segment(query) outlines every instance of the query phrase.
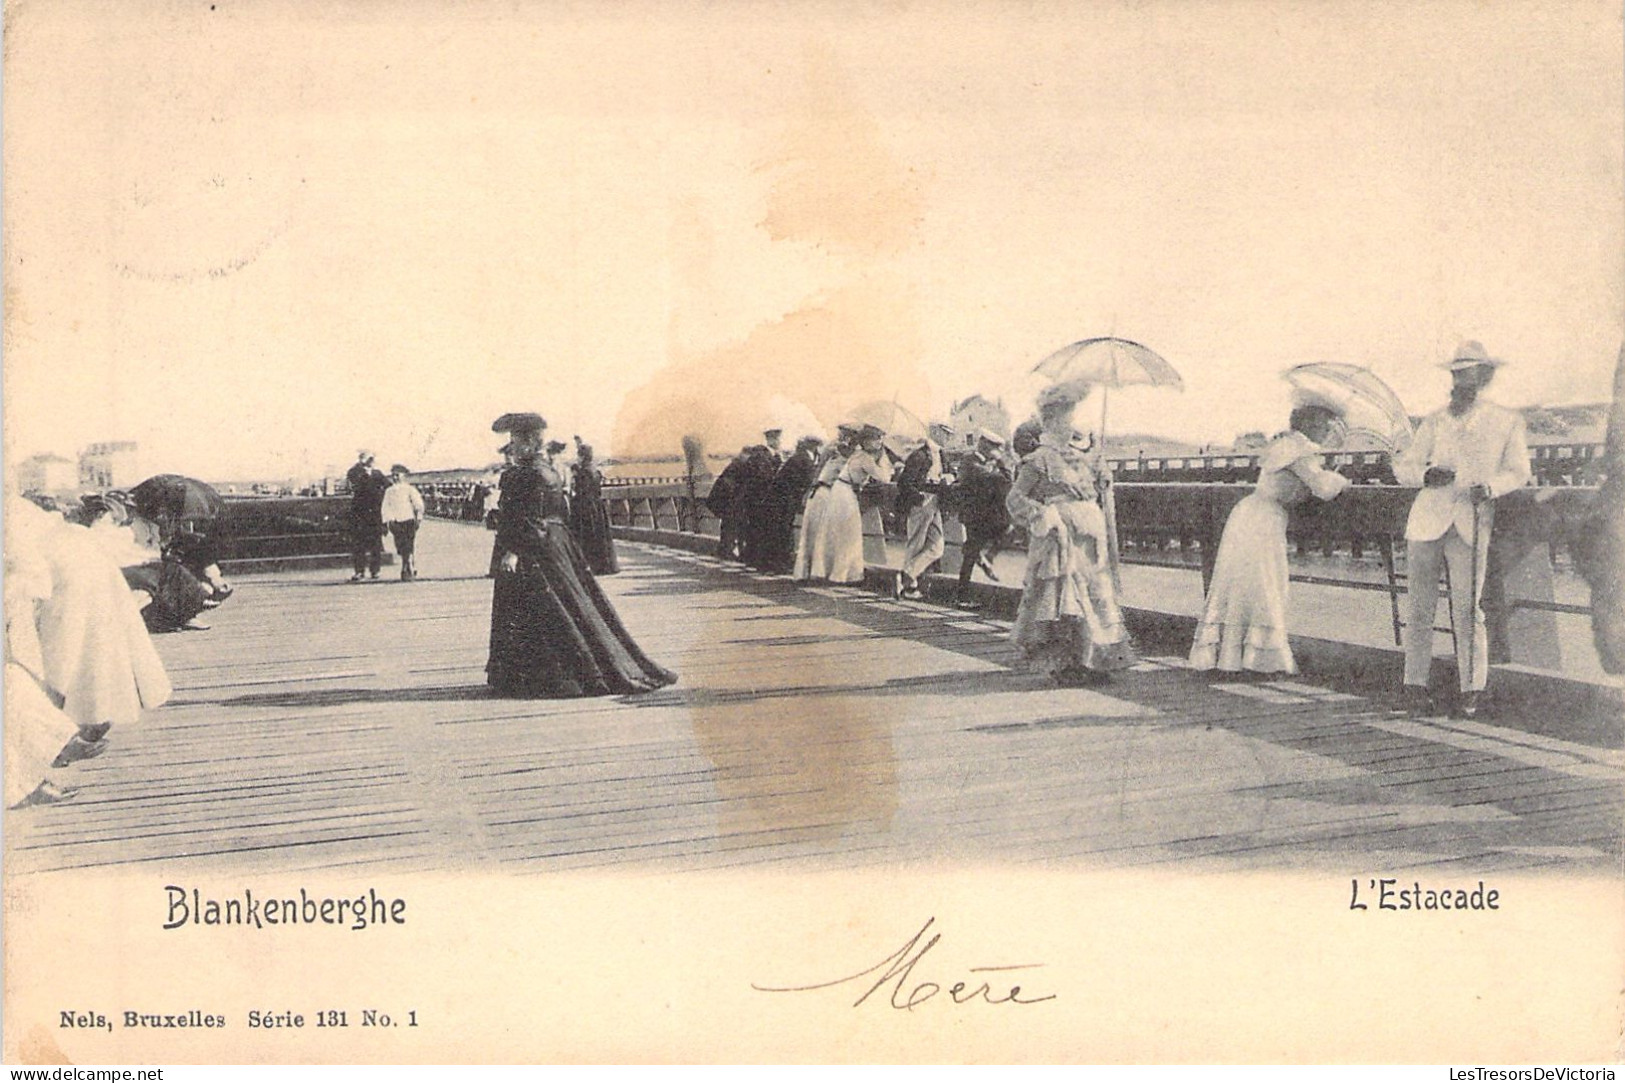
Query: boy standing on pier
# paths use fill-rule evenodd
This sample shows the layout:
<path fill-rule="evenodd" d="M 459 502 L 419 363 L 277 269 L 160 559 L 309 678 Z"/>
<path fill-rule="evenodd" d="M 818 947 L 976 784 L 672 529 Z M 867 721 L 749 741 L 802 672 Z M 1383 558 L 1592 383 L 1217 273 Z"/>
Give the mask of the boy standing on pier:
<path fill-rule="evenodd" d="M 391 470 L 392 482 L 384 492 L 381 502 L 380 515 L 383 527 L 392 535 L 402 565 L 400 575 L 401 581 L 411 581 L 417 578 L 415 559 L 415 538 L 425 512 L 425 506 L 421 494 L 409 481 L 410 469 L 402 464 L 395 464 Z"/>

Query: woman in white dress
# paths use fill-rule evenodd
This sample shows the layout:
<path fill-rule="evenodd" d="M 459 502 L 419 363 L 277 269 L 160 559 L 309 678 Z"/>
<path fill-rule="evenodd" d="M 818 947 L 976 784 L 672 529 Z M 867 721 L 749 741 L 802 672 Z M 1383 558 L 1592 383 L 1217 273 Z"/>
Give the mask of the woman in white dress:
<path fill-rule="evenodd" d="M 44 684 L 45 666 L 37 629 L 37 609 L 49 596 L 53 585 L 50 567 L 34 538 L 41 521 L 19 523 L 17 517 L 30 518 L 22 502 L 8 503 L 4 563 L 5 656 L 3 749 L 4 755 L 4 805 L 9 808 L 68 800 L 78 789 L 59 784 L 53 776 L 55 761 L 78 736 L 78 726 L 56 706 Z M 47 514 L 26 504 L 41 517 Z"/>
<path fill-rule="evenodd" d="M 1105 519 L 1099 501 L 1103 486 L 1087 461 L 1086 452 L 1073 445 L 1075 405 L 1087 394 L 1088 386 L 1074 382 L 1047 389 L 1039 398 L 1039 418 L 1042 429 L 1038 447 L 1023 458 L 1005 504 L 1014 522 L 1025 525 L 1030 538 L 1023 592 L 1012 634 L 1032 666 L 1067 686 L 1102 682 L 1108 672 L 1131 664 L 1133 653 L 1116 599 L 1110 570 Z"/>
<path fill-rule="evenodd" d="M 1340 445 L 1344 426 L 1338 413 L 1321 404 L 1301 404 L 1292 411 L 1289 430 L 1273 439 L 1261 456 L 1259 480 L 1254 492 L 1237 504 L 1226 521 L 1204 610 L 1188 657 L 1191 669 L 1229 673 L 1293 674 L 1297 671 L 1288 637 L 1287 604 L 1289 579 L 1286 530 L 1289 506 L 1312 496 L 1324 501 L 1334 498 L 1350 485 L 1349 480 L 1323 467 L 1322 452 Z"/>
<path fill-rule="evenodd" d="M 35 545 L 51 576 L 51 590 L 38 606 L 37 629 L 44 670 L 42 677 L 64 711 L 92 743 L 104 736 L 111 726 L 137 721 L 143 708 L 154 708 L 167 701 L 172 688 L 140 615 L 139 604 L 118 566 L 88 528 L 71 523 L 18 499 L 7 504 L 7 518 L 19 531 L 11 536 Z"/>
<path fill-rule="evenodd" d="M 865 571 L 862 516 L 857 494 L 869 483 L 890 480 L 889 461 L 880 442 L 885 434 L 875 426 L 842 426 L 833 454 L 820 469 L 805 509 L 794 578 L 798 580 L 823 580 L 844 584 L 861 582 Z"/>

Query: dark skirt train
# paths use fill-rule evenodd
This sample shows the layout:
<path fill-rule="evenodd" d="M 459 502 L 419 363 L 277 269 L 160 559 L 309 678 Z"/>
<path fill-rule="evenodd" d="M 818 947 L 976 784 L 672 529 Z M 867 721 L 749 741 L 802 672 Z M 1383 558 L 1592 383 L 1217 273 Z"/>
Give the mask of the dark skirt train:
<path fill-rule="evenodd" d="M 487 681 L 497 695 L 527 698 L 566 698 L 645 692 L 672 684 L 677 676 L 654 662 L 636 644 L 591 574 L 586 558 L 561 520 L 541 517 L 546 504 L 553 511 L 554 490 L 535 469 L 516 467 L 504 473 L 503 506 L 497 541 L 503 552 L 517 556 L 515 571 L 495 571 Z"/>
<path fill-rule="evenodd" d="M 570 529 L 594 576 L 617 575 L 619 567 L 606 506 L 601 497 L 601 477 L 597 471 L 578 467 L 575 471 L 575 494 L 570 503 Z"/>

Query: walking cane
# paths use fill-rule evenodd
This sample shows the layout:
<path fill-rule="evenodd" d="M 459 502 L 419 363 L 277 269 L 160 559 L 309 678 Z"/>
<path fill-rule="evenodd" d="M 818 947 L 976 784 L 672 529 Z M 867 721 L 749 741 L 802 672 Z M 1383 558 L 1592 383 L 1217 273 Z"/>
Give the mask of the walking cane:
<path fill-rule="evenodd" d="M 1120 558 L 1114 489 L 1110 484 L 1110 468 L 1106 456 L 1106 428 L 1109 385 L 1102 384 L 1100 443 L 1096 460 L 1097 472 L 1108 479 L 1108 486 L 1100 496 L 1100 503 L 1105 524 L 1107 539 L 1107 557 L 1114 591 L 1120 594 L 1122 589 L 1119 566 Z"/>
<path fill-rule="evenodd" d="M 1479 601 L 1478 569 L 1480 533 L 1480 503 L 1470 495 L 1472 506 L 1472 548 L 1470 560 L 1470 589 L 1469 622 L 1467 632 L 1467 692 L 1473 692 L 1476 681 L 1476 629 Z"/>

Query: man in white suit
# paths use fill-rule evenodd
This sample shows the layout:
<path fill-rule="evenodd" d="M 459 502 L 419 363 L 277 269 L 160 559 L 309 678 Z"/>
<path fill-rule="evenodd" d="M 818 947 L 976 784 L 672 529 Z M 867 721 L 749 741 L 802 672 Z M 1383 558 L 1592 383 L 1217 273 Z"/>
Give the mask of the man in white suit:
<path fill-rule="evenodd" d="M 1480 394 L 1502 362 L 1489 357 L 1479 342 L 1464 342 L 1446 366 L 1454 378 L 1449 406 L 1422 419 L 1409 450 L 1394 459 L 1394 471 L 1401 484 L 1424 486 L 1413 503 L 1406 529 L 1410 610 L 1404 679 L 1408 705 L 1414 714 L 1432 713 L 1428 687 L 1441 560 L 1448 570 L 1461 692 L 1456 711 L 1458 717 L 1474 718 L 1488 676 L 1487 635 L 1479 603 L 1493 522 L 1495 499 L 1528 483 L 1531 474 L 1524 422 L 1519 414 L 1481 399 Z"/>

